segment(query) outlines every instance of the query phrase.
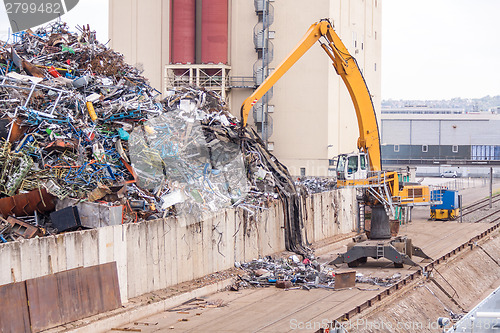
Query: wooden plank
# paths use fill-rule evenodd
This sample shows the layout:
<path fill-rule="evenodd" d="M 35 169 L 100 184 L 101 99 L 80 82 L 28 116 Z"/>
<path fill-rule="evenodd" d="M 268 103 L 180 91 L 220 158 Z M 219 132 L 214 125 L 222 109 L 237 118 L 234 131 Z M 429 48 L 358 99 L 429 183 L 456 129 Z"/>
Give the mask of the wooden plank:
<path fill-rule="evenodd" d="M 30 327 L 30 321 L 28 309 L 28 303 L 26 293 L 26 285 L 24 281 L 23 282 L 7 284 L 7 285 L 0 286 L 0 332 L 31 332 Z"/>

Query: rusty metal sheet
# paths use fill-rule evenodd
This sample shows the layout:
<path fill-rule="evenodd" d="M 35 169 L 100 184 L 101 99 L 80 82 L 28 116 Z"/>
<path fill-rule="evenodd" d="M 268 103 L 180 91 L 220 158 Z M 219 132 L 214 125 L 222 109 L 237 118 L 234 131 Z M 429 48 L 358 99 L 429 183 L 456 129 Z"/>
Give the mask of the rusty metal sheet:
<path fill-rule="evenodd" d="M 118 275 L 116 262 L 113 262 L 105 264 L 99 266 L 101 285 L 102 305 L 104 311 L 109 311 L 118 308 L 122 306 L 119 287 L 118 279 Z"/>
<path fill-rule="evenodd" d="M 56 274 L 58 288 L 57 292 L 61 315 L 62 323 L 68 323 L 88 316 L 88 314 L 83 312 L 84 308 L 83 303 L 88 297 L 88 292 L 85 296 L 80 293 L 80 284 L 83 283 L 80 275 L 80 271 L 86 268 L 78 268 L 62 272 Z"/>
<path fill-rule="evenodd" d="M 55 326 L 62 322 L 59 303 L 57 293 L 58 288 L 56 276 L 53 274 L 34 279 L 27 280 L 26 283 L 27 294 L 30 301 L 29 310 L 33 332 L 38 332 L 44 329 Z"/>
<path fill-rule="evenodd" d="M 356 271 L 352 270 L 352 271 L 335 272 L 335 283 L 334 288 L 337 289 L 350 288 L 355 286 L 355 283 Z"/>
<path fill-rule="evenodd" d="M 81 307 L 82 307 L 81 311 L 86 314 L 91 315 L 99 313 L 104 312 L 101 306 L 100 295 L 97 297 L 92 297 L 92 293 L 100 294 L 99 283 L 100 279 L 98 266 L 92 266 L 85 269 L 79 271 L 81 282 L 78 286 L 78 294 L 80 294 L 82 299 Z"/>
<path fill-rule="evenodd" d="M 0 286 L 0 332 L 31 332 L 30 327 L 30 323 L 26 290 L 26 286 L 25 282 L 19 282 Z"/>
<path fill-rule="evenodd" d="M 30 313 L 33 332 L 38 332 L 59 325 L 115 309 L 121 306 L 116 262 L 82 268 L 78 268 L 27 281 L 28 298 L 30 302 Z"/>
<path fill-rule="evenodd" d="M 84 270 L 80 271 L 83 283 L 79 286 L 80 288 L 79 292 L 82 296 L 82 302 L 85 306 L 87 313 L 94 314 L 105 312 L 115 309 L 121 306 L 121 302 L 118 281 L 116 262 L 112 262 L 110 263 L 89 267 Z M 90 295 L 87 297 L 84 295 Z"/>
<path fill-rule="evenodd" d="M 7 221 L 11 226 L 11 232 L 12 232 L 18 236 L 22 236 L 22 237 L 27 239 L 36 237 L 40 237 L 44 235 L 44 232 L 39 228 L 17 219 L 11 216 L 7 217 Z"/>
<path fill-rule="evenodd" d="M 30 192 L 16 195 L 0 199 L 0 214 L 6 217 L 10 215 L 23 216 L 32 215 L 35 210 L 42 213 L 45 212 L 49 212 L 55 210 L 54 200 L 54 196 L 48 193 L 45 188 L 38 190 L 34 190 Z"/>

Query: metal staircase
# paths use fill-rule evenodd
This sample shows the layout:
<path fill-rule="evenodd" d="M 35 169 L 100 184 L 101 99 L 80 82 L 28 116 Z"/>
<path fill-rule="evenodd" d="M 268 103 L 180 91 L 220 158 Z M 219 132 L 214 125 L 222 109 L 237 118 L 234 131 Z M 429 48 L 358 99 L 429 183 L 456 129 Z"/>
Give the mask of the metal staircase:
<path fill-rule="evenodd" d="M 377 250 L 376 248 L 377 253 L 376 254 L 377 258 L 376 259 L 384 258 L 385 254 L 384 252 L 385 244 L 383 243 L 378 243 L 377 246 Z"/>
<path fill-rule="evenodd" d="M 254 0 L 255 11 L 258 17 L 259 21 L 254 28 L 254 46 L 258 56 L 258 60 L 254 63 L 253 70 L 253 75 L 256 87 L 258 86 L 266 79 L 270 72 L 269 65 L 274 58 L 274 46 L 270 39 L 269 28 L 274 22 L 274 7 L 270 4 L 271 0 Z M 267 143 L 269 138 L 273 132 L 273 123 L 272 118 L 269 114 L 273 107 L 269 103 L 273 96 L 273 89 L 271 88 L 253 108 L 253 115 L 255 124 L 258 132 L 262 139 Z"/>

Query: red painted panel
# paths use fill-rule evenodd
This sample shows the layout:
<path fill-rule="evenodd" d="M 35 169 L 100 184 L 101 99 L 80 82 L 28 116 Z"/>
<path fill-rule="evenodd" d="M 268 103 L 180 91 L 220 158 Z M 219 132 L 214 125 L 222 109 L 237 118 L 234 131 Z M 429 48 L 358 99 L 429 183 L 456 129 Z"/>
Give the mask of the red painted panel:
<path fill-rule="evenodd" d="M 170 63 L 180 63 L 184 64 L 189 63 L 195 63 L 195 0 L 172 0 L 171 17 L 171 46 Z"/>
<path fill-rule="evenodd" d="M 202 7 L 202 14 L 201 59 L 202 63 L 222 63 L 227 64 L 228 42 L 228 0 L 203 0 Z"/>

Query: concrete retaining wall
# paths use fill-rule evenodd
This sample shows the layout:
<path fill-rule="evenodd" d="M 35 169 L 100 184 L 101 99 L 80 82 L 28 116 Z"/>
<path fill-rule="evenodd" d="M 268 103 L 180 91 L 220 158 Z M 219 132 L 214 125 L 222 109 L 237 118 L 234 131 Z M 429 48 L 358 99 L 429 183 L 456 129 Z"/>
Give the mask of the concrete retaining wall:
<path fill-rule="evenodd" d="M 107 227 L 3 244 L 0 245 L 0 285 L 38 277 L 78 267 L 84 267 L 116 261 L 117 265 L 121 296 L 123 302 L 133 297 L 197 278 L 232 267 L 235 261 L 248 261 L 261 256 L 273 254 L 284 250 L 283 211 L 281 204 L 277 203 L 251 217 L 247 211 L 239 209 L 227 209 L 212 216 L 204 217 L 201 223 L 191 216 L 184 216 L 140 223 Z M 309 242 L 315 242 L 342 233 L 351 232 L 355 227 L 355 193 L 351 188 L 316 194 L 304 200 L 305 233 Z"/>

